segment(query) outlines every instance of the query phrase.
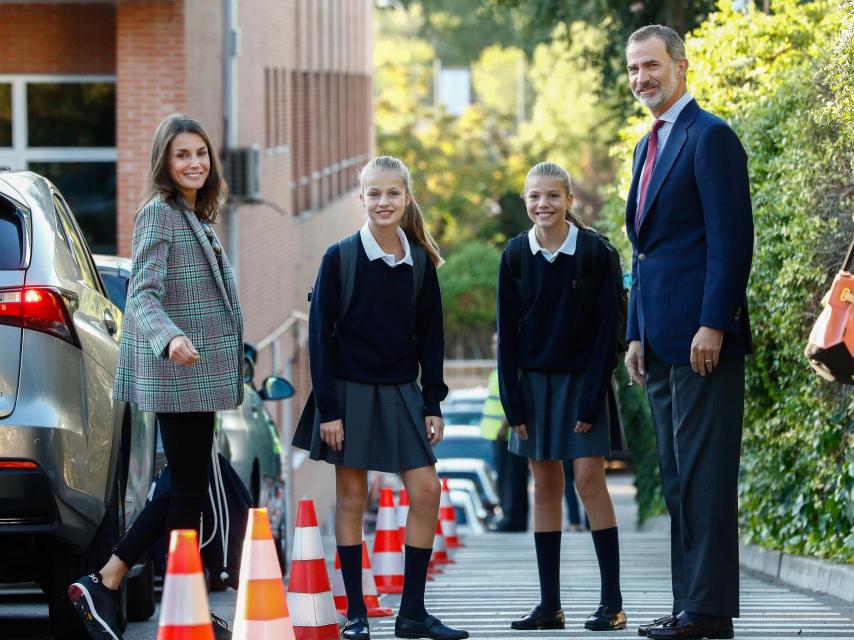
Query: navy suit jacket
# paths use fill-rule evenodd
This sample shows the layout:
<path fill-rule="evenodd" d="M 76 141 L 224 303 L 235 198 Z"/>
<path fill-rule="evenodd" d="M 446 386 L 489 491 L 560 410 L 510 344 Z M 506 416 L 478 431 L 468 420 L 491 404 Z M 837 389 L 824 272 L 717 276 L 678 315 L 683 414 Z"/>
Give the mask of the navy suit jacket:
<path fill-rule="evenodd" d="M 657 160 L 649 184 L 639 231 L 635 233 L 636 204 L 641 172 L 646 157 L 648 134 L 634 147 L 633 178 L 626 208 L 627 233 L 633 247 L 632 276 L 627 329 L 627 340 L 643 340 L 662 361 L 674 365 L 689 364 L 692 339 L 701 325 L 725 331 L 721 356 L 748 354 L 752 349 L 746 292 L 753 251 L 753 227 L 746 154 L 736 134 L 723 120 L 702 109 L 693 99 L 681 111 Z"/>

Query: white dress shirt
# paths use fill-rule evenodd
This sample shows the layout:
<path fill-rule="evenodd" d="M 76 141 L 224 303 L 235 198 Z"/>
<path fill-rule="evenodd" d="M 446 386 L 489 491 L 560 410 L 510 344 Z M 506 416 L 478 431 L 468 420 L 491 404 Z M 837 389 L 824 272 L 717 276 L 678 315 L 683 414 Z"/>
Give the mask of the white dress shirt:
<path fill-rule="evenodd" d="M 408 240 L 402 229 L 398 226 L 396 227 L 397 235 L 404 249 L 404 256 L 401 260 L 397 261 L 394 255 L 386 253 L 380 246 L 374 237 L 370 229 L 369 223 L 367 221 L 360 230 L 360 238 L 368 258 L 372 261 L 380 259 L 386 262 L 389 266 L 394 267 L 404 264 L 413 265 L 413 261 Z"/>
<path fill-rule="evenodd" d="M 567 255 L 574 255 L 576 248 L 578 232 L 578 228 L 568 220 L 566 223 L 569 228 L 566 237 L 564 241 L 557 251 L 553 254 L 541 246 L 536 236 L 535 227 L 531 228 L 528 233 L 529 244 L 532 254 L 536 255 L 540 251 L 548 262 L 553 263 L 559 253 L 563 253 Z"/>

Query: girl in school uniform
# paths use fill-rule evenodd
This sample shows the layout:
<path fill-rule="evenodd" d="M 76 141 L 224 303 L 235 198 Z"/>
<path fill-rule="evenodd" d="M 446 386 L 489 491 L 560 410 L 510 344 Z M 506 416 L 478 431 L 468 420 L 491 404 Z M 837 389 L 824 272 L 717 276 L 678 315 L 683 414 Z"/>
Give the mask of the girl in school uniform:
<path fill-rule="evenodd" d="M 397 637 L 451 639 L 467 638 L 469 633 L 448 627 L 425 611 L 424 593 L 440 501 L 440 489 L 432 446 L 442 440 L 444 426 L 439 405 L 448 392 L 443 380 L 444 338 L 441 299 L 436 269 L 442 262 L 436 243 L 427 230 L 420 210 L 413 195 L 409 170 L 401 160 L 383 155 L 369 162 L 360 173 L 360 200 L 368 218 L 358 233 L 331 246 L 323 256 L 312 297 L 309 327 L 309 341 L 314 410 L 309 403 L 295 435 L 294 444 L 309 451 L 311 458 L 336 465 L 336 541 L 348 603 L 347 621 L 341 636 L 347 640 L 362 640 L 370 638 L 361 580 L 362 521 L 366 502 L 368 470 L 400 473 L 410 501 L 405 550 L 404 587 L 395 629 Z"/>
<path fill-rule="evenodd" d="M 616 347 L 617 299 L 607 251 L 596 251 L 589 298 L 581 301 L 581 275 L 578 257 L 584 234 L 592 234 L 571 210 L 573 199 L 569 174 L 557 164 L 546 162 L 535 165 L 527 174 L 523 196 L 533 228 L 508 242 L 500 263 L 498 296 L 499 372 L 502 404 L 512 431 L 509 447 L 512 453 L 529 458 L 534 480 L 534 535 L 541 595 L 539 603 L 521 619 L 512 621 L 512 629 L 562 629 L 566 625 L 559 594 L 560 549 L 564 487 L 563 460 L 572 460 L 576 487 L 588 514 L 600 570 L 601 590 L 599 606 L 584 624 L 590 630 L 618 630 L 626 627 L 619 581 L 619 552 L 616 518 L 605 480 L 604 460 L 611 450 L 609 421 L 613 415 L 606 406 L 606 394 Z"/>

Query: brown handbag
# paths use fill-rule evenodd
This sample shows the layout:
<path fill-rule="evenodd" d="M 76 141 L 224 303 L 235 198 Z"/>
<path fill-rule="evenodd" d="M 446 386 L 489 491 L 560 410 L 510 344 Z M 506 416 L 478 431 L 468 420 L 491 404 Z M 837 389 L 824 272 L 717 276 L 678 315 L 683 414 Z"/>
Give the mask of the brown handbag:
<path fill-rule="evenodd" d="M 854 241 L 852 241 L 846 257 L 829 290 L 822 300 L 824 307 L 811 331 L 805 353 L 815 371 L 825 379 L 854 386 L 854 276 L 851 271 L 854 266 Z"/>

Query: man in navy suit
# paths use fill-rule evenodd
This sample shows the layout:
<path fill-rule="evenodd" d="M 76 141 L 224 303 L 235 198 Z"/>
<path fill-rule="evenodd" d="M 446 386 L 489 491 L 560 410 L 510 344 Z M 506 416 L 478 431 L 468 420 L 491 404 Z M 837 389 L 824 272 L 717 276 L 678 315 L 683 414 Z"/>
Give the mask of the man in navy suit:
<path fill-rule="evenodd" d="M 681 37 L 669 27 L 654 25 L 637 30 L 628 40 L 626 55 L 631 92 L 656 118 L 649 132 L 635 147 L 632 183 L 626 209 L 627 232 L 633 247 L 632 278 L 628 320 L 626 365 L 633 381 L 646 387 L 656 433 L 662 487 L 671 520 L 672 613 L 638 628 L 638 632 L 651 638 L 733 638 L 732 618 L 739 616 L 739 573 L 737 527 L 737 486 L 744 407 L 744 358 L 752 350 L 746 296 L 753 246 L 753 229 L 746 154 L 736 134 L 723 120 L 700 108 L 685 87 L 688 62 Z"/>

